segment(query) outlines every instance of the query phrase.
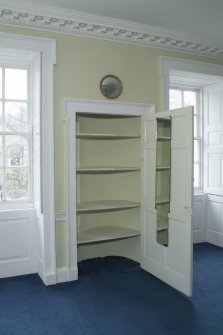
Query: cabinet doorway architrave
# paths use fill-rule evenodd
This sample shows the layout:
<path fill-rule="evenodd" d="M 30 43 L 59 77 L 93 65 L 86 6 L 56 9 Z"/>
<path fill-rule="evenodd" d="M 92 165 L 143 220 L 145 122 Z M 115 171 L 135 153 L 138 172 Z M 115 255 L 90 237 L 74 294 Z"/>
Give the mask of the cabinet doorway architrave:
<path fill-rule="evenodd" d="M 66 148 L 67 166 L 67 188 L 68 192 L 67 201 L 67 223 L 68 221 L 67 238 L 68 243 L 67 252 L 67 260 L 69 276 L 70 280 L 78 280 L 77 257 L 77 235 L 76 210 L 77 212 L 76 203 L 77 198 L 76 191 L 76 175 L 74 169 L 76 165 L 76 145 L 73 144 L 76 143 L 76 115 L 79 113 L 109 115 L 120 116 L 118 115 L 142 117 L 148 115 L 152 115 L 155 111 L 154 105 L 148 104 L 142 104 L 111 101 L 91 100 L 83 100 L 65 99 L 65 116 L 67 128 Z"/>

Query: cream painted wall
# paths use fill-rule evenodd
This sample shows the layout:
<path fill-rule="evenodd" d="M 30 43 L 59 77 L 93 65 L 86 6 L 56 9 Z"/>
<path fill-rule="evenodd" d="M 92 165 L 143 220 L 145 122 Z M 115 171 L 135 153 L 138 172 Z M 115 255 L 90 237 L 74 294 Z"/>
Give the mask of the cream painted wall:
<path fill-rule="evenodd" d="M 0 25 L 0 31 L 5 32 L 52 38 L 56 39 L 57 45 L 57 65 L 55 66 L 54 87 L 55 146 L 55 207 L 57 213 L 65 212 L 66 208 L 65 170 L 64 111 L 64 98 L 97 99 L 103 99 L 99 89 L 99 81 L 105 75 L 111 73 L 118 75 L 122 80 L 124 89 L 122 94 L 119 99 L 121 101 L 149 103 L 155 104 L 157 112 L 163 110 L 163 82 L 160 73 L 160 56 L 176 57 L 218 64 L 223 64 L 223 60 L 216 60 L 209 58 L 182 53 L 144 47 L 116 42 L 105 41 L 93 39 L 40 31 L 3 25 Z M 66 242 L 66 222 L 57 222 L 57 266 L 60 267 L 66 265 L 66 255 L 64 246 Z"/>

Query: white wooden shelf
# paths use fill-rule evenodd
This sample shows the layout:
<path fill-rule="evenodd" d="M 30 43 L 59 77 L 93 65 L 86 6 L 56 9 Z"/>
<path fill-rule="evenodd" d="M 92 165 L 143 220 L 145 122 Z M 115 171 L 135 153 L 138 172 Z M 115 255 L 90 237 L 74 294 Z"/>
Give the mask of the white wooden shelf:
<path fill-rule="evenodd" d="M 157 120 L 159 121 L 166 122 L 170 122 L 171 120 L 171 118 L 169 117 L 158 117 Z"/>
<path fill-rule="evenodd" d="M 170 166 L 156 166 L 156 169 L 157 171 L 170 170 Z"/>
<path fill-rule="evenodd" d="M 155 205 L 169 203 L 170 201 L 169 196 L 157 196 L 156 199 L 155 203 L 157 204 Z"/>
<path fill-rule="evenodd" d="M 113 134 L 108 134 L 90 133 L 76 133 L 76 137 L 80 139 L 87 139 L 109 140 L 129 139 L 140 138 L 140 135 L 131 135 Z"/>
<path fill-rule="evenodd" d="M 158 215 L 157 227 L 157 231 L 160 231 L 168 229 L 168 220 L 166 218 L 160 217 Z"/>
<path fill-rule="evenodd" d="M 104 200 L 102 201 L 91 201 L 87 202 L 77 203 L 77 213 L 84 213 L 101 212 L 112 211 L 125 209 L 129 209 L 133 208 L 140 207 L 140 202 L 127 201 L 123 200 Z"/>
<path fill-rule="evenodd" d="M 94 174 L 95 173 L 107 173 L 124 172 L 139 171 L 141 170 L 140 167 L 80 167 L 76 170 L 78 174 L 90 173 Z"/>
<path fill-rule="evenodd" d="M 171 139 L 171 137 L 167 136 L 158 136 L 157 139 L 159 141 L 170 141 Z"/>
<path fill-rule="evenodd" d="M 133 237 L 140 236 L 140 231 L 133 229 L 123 227 L 113 226 L 106 226 L 102 227 L 99 227 L 87 229 L 79 232 L 78 237 L 78 244 L 79 246 L 84 245 L 100 243 L 109 242 L 117 240 L 130 238 Z"/>
<path fill-rule="evenodd" d="M 125 119 L 132 118 L 137 118 L 140 116 L 138 115 L 116 114 L 98 113 L 84 113 L 80 112 L 82 113 L 77 113 L 77 115 L 82 117 L 87 118 L 104 119 L 120 119 L 127 118 Z"/>
<path fill-rule="evenodd" d="M 157 230 L 158 232 L 166 230 L 168 230 L 168 226 L 167 225 L 165 226 L 157 226 Z"/>

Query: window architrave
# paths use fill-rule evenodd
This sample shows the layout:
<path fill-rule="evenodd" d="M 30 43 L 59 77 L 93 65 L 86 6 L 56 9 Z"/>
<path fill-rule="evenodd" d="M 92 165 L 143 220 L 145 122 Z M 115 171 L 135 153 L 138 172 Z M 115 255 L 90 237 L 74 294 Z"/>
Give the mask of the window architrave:
<path fill-rule="evenodd" d="M 46 285 L 53 284 L 57 282 L 56 269 L 55 227 L 54 192 L 54 156 L 53 101 L 53 67 L 56 63 L 56 41 L 53 39 L 41 38 L 29 36 L 6 33 L 0 32 L 0 42 L 2 50 L 2 54 L 4 54 L 4 50 L 13 49 L 17 51 L 17 56 L 20 55 L 20 61 L 25 51 L 35 52 L 39 57 L 35 61 L 40 64 L 38 68 L 36 65 L 35 81 L 40 87 L 39 97 L 36 97 L 36 102 L 39 98 L 38 106 L 40 113 L 40 175 L 40 188 L 39 199 L 34 199 L 34 204 L 38 220 L 38 231 L 40 251 L 37 256 L 38 264 L 38 273 Z M 44 146 L 42 144 L 44 140 Z"/>
<path fill-rule="evenodd" d="M 161 56 L 160 60 L 161 62 L 161 77 L 163 81 L 163 109 L 168 111 L 169 107 L 169 99 L 170 79 L 170 75 L 172 71 L 179 71 L 188 72 L 192 73 L 197 74 L 202 77 L 203 76 L 213 77 L 215 79 L 219 79 L 221 82 L 223 75 L 223 65 L 204 62 L 171 57 Z M 194 194 L 204 193 L 202 189 L 198 189 L 194 189 Z M 202 184 L 204 184 L 203 177 L 204 179 L 204 170 L 202 176 Z M 202 149 L 202 154 L 204 157 L 203 147 Z M 202 126 L 202 133 L 203 131 L 203 125 Z M 201 88 L 204 86 L 203 84 Z M 203 119 L 202 122 L 203 123 Z"/>

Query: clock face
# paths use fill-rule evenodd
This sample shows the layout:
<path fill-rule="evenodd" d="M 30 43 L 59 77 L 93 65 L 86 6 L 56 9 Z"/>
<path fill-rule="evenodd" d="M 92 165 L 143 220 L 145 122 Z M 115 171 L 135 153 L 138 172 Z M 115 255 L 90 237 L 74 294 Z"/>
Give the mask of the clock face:
<path fill-rule="evenodd" d="M 108 75 L 104 77 L 103 77 L 100 83 L 100 89 L 102 93 L 106 98 L 113 99 L 119 97 L 122 91 L 122 85 L 121 80 L 117 77 L 113 75 Z"/>

